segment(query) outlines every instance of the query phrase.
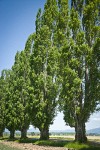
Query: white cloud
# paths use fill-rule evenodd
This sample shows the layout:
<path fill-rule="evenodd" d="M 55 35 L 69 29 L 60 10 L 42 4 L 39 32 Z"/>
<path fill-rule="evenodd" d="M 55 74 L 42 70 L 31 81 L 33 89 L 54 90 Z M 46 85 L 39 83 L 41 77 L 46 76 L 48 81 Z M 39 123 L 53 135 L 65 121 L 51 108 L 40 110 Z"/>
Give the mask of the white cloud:
<path fill-rule="evenodd" d="M 58 114 L 55 118 L 53 125 L 50 126 L 50 130 L 67 130 L 65 131 L 70 130 L 75 128 L 71 128 L 71 127 L 66 125 L 65 121 L 63 119 L 63 113 L 58 113 Z"/>
<path fill-rule="evenodd" d="M 95 112 L 97 113 L 92 114 L 89 120 L 86 124 L 86 128 L 87 130 L 96 128 L 100 128 L 100 112 Z"/>
<path fill-rule="evenodd" d="M 31 124 L 29 127 L 30 130 L 34 128 L 33 127 Z"/>
<path fill-rule="evenodd" d="M 100 121 L 100 118 L 93 118 L 90 120 L 96 121 Z"/>

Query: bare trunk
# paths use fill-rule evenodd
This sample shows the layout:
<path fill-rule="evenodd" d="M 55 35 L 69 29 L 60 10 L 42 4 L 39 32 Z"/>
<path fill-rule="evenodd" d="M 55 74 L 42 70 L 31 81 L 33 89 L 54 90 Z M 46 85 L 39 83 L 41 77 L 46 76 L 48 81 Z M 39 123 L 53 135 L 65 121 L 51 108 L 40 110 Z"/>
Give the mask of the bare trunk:
<path fill-rule="evenodd" d="M 0 132 L 0 137 L 3 137 L 3 131 Z"/>
<path fill-rule="evenodd" d="M 27 129 L 23 128 L 21 131 L 21 139 L 23 139 L 27 138 Z"/>
<path fill-rule="evenodd" d="M 11 130 L 10 133 L 10 137 L 8 138 L 13 139 L 15 138 L 15 130 Z"/>
<path fill-rule="evenodd" d="M 47 128 L 43 128 L 45 129 L 40 130 L 40 140 L 48 140 L 49 138 L 49 129 Z"/>
<path fill-rule="evenodd" d="M 75 141 L 82 143 L 88 142 L 87 141 L 86 132 L 85 127 L 85 123 L 81 122 L 77 122 L 75 128 Z"/>
<path fill-rule="evenodd" d="M 86 132 L 85 123 L 83 123 L 83 132 L 84 142 L 87 142 Z"/>
<path fill-rule="evenodd" d="M 3 137 L 3 133 L 5 128 L 1 126 L 0 129 L 0 137 Z"/>

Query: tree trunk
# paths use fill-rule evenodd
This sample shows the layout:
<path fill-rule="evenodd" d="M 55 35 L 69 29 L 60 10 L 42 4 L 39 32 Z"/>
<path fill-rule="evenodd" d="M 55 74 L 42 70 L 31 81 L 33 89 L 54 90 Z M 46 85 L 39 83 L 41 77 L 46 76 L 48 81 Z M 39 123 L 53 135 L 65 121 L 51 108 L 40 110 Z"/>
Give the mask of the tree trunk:
<path fill-rule="evenodd" d="M 83 123 L 83 136 L 84 142 L 87 142 L 86 132 L 85 123 Z"/>
<path fill-rule="evenodd" d="M 27 138 L 27 129 L 23 128 L 21 131 L 21 139 L 23 139 Z"/>
<path fill-rule="evenodd" d="M 40 130 L 40 140 L 48 140 L 49 138 L 49 129 L 47 128 L 43 128 L 45 129 Z"/>
<path fill-rule="evenodd" d="M 3 133 L 5 128 L 1 126 L 0 131 L 0 137 L 3 137 Z"/>
<path fill-rule="evenodd" d="M 8 138 L 13 139 L 15 138 L 15 130 L 11 130 L 10 133 L 10 137 Z"/>
<path fill-rule="evenodd" d="M 0 131 L 0 137 L 3 137 L 3 131 Z"/>
<path fill-rule="evenodd" d="M 86 132 L 85 127 L 85 123 L 81 122 L 77 122 L 75 128 L 75 141 L 82 143 L 88 142 L 87 141 Z"/>

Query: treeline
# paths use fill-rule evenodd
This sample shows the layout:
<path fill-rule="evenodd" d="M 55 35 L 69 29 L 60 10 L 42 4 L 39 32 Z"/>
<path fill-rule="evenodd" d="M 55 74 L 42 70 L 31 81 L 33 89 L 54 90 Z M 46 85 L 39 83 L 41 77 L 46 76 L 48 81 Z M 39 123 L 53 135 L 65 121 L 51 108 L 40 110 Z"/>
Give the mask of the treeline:
<path fill-rule="evenodd" d="M 100 101 L 100 0 L 79 0 L 81 1 L 73 0 L 70 1 L 66 0 L 47 0 L 44 6 L 44 10 L 39 9 L 36 18 L 36 32 L 31 34 L 26 42 L 24 50 L 16 53 L 14 65 L 13 65 L 11 70 L 3 70 L 1 74 L 0 81 L 0 136 L 2 136 L 5 128 L 7 128 L 10 132 L 10 138 L 14 138 L 15 129 L 21 131 L 21 138 L 26 138 L 27 134 L 27 130 L 29 127 L 30 123 L 35 127 L 39 128 L 40 134 L 40 139 L 45 139 L 45 140 L 49 138 L 49 127 L 53 122 L 58 110 L 63 111 L 64 115 L 64 119 L 67 125 L 71 127 L 75 127 L 75 141 L 85 142 L 87 140 L 86 136 L 85 127 L 85 123 L 89 120 L 90 116 L 96 109 Z"/>

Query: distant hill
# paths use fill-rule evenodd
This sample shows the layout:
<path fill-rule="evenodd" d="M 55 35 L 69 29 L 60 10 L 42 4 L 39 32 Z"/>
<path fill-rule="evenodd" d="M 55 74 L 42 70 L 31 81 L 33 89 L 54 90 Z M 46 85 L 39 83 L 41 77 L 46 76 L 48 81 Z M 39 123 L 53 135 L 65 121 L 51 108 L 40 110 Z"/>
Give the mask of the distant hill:
<path fill-rule="evenodd" d="M 100 128 L 97 128 L 93 129 L 87 130 L 87 134 L 100 134 Z"/>
<path fill-rule="evenodd" d="M 88 134 L 100 134 L 100 128 L 96 128 L 88 130 L 85 132 Z M 55 132 L 60 133 L 58 132 L 67 133 L 75 133 L 75 130 L 74 129 L 71 129 L 67 130 L 52 130 L 49 132 Z"/>
<path fill-rule="evenodd" d="M 73 129 L 69 129 L 67 130 L 50 130 L 50 132 L 61 133 L 75 133 L 75 130 Z M 100 128 L 94 128 L 96 129 L 91 129 L 86 131 L 87 134 L 91 134 L 89 133 L 93 134 L 92 133 L 96 134 L 100 134 Z M 39 130 L 37 129 L 29 129 L 28 132 L 39 132 Z"/>
<path fill-rule="evenodd" d="M 48 132 L 53 133 L 51 132 L 58 133 L 74 133 L 75 132 L 74 129 L 70 129 L 72 130 L 51 130 Z M 39 132 L 39 130 L 38 129 L 34 129 L 30 128 L 32 129 L 28 129 L 28 132 Z"/>
<path fill-rule="evenodd" d="M 75 130 L 73 129 L 70 129 L 66 130 L 50 130 L 51 134 L 52 132 L 57 133 L 75 133 Z"/>

